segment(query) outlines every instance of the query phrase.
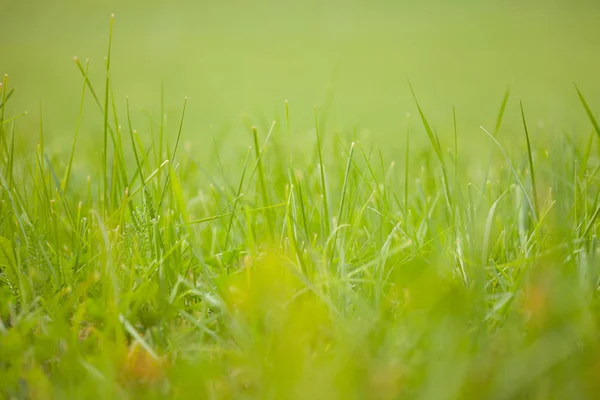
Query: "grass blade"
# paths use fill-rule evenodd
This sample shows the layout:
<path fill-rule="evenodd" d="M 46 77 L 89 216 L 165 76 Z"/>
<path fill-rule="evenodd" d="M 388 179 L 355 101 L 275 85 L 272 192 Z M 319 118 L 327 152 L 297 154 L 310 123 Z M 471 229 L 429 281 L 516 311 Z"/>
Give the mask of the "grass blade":
<path fill-rule="evenodd" d="M 256 126 L 252 126 L 252 132 L 255 150 L 256 163 L 256 167 L 258 171 L 258 179 L 259 191 L 262 197 L 262 202 L 263 206 L 270 204 L 268 194 L 266 190 L 265 179 L 265 175 L 261 158 L 262 154 L 259 145 L 258 135 L 258 131 Z M 270 213 L 266 213 L 266 218 L 270 237 L 272 237 L 273 233 L 273 225 L 270 217 Z"/>
<path fill-rule="evenodd" d="M 174 160 L 176 155 L 180 140 L 183 129 L 183 127 L 185 116 L 187 104 L 187 97 L 185 97 L 184 102 L 182 113 L 179 126 L 178 133 L 170 162 L 173 167 L 175 166 Z M 168 174 L 161 194 L 159 203 L 158 208 L 160 210 L 166 193 L 169 182 L 169 176 Z"/>
<path fill-rule="evenodd" d="M 322 146 L 320 134 L 319 129 L 319 123 L 317 115 L 317 108 L 315 105 L 314 110 L 314 116 L 316 133 L 317 141 L 317 147 L 319 159 L 319 163 L 321 186 L 323 201 L 324 218 L 323 225 L 324 229 L 323 240 L 325 241 L 330 232 L 330 222 L 328 198 L 328 192 L 326 183 L 325 172 L 325 166 L 323 161 L 322 150 Z"/>
<path fill-rule="evenodd" d="M 336 220 L 336 225 L 339 226 L 341 225 L 341 221 L 348 184 L 349 174 L 352 162 L 353 153 L 354 153 L 355 144 L 356 143 L 352 142 L 345 171 L 345 172 L 339 208 Z M 338 235 L 339 230 L 336 228 L 332 244 L 330 259 L 330 263 L 332 266 L 335 253 L 335 251 Z"/>
<path fill-rule="evenodd" d="M 507 154 L 502 146 L 494 136 L 487 131 L 484 127 L 480 127 L 497 146 L 500 150 L 504 156 L 520 187 L 526 199 L 532 214 L 533 219 L 537 224 L 537 215 L 535 209 L 531 200 L 527 193 L 527 192 L 516 170 L 512 164 Z"/>
<path fill-rule="evenodd" d="M 110 18 L 108 51 L 105 66 L 106 66 L 105 89 L 104 105 L 103 140 L 102 166 L 103 178 L 103 182 L 104 202 L 103 207 L 104 211 L 110 209 L 108 181 L 108 130 L 109 124 L 108 120 L 109 114 L 109 103 L 110 97 L 109 93 L 110 87 L 110 75 L 111 53 L 112 47 L 113 27 L 115 18 L 113 13 Z"/>
<path fill-rule="evenodd" d="M 600 139 L 600 127 L 589 106 L 583 95 L 577 85 L 575 83 L 575 87 L 579 98 L 581 103 L 584 108 L 589 119 L 593 127 L 595 132 L 598 136 Z"/>
<path fill-rule="evenodd" d="M 521 116 L 526 138 L 527 145 L 529 166 L 531 179 L 532 188 L 533 196 L 533 204 L 536 211 L 536 215 L 539 215 L 538 210 L 537 190 L 535 178 L 535 174 L 532 156 L 532 153 L 530 141 L 528 129 L 525 116 L 522 102 L 520 102 L 520 106 Z"/>
<path fill-rule="evenodd" d="M 446 168 L 440 144 L 439 139 L 432 130 L 430 125 L 426 118 L 422 109 L 416 97 L 416 95 L 409 81 L 409 86 L 414 100 L 418 110 L 422 123 L 425 129 L 432 146 L 437 156 L 440 163 L 442 169 L 444 189 L 445 189 L 445 194 L 450 213 L 452 213 L 453 203 L 452 197 L 450 192 L 449 185 Z"/>
<path fill-rule="evenodd" d="M 498 113 L 494 130 L 494 136 L 498 136 L 497 135 L 500 129 L 503 119 L 505 111 L 510 95 L 510 88 L 507 88 L 504 95 L 500 108 Z"/>

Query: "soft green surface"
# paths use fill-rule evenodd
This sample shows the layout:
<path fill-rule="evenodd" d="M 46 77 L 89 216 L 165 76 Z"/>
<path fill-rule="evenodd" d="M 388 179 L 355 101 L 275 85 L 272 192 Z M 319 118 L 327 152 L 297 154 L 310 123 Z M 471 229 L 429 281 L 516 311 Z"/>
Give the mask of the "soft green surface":
<path fill-rule="evenodd" d="M 300 2 L 112 1 L 95 2 L 55 1 L 24 2 L 9 0 L 2 17 L 0 71 L 8 73 L 21 94 L 17 102 L 30 111 L 37 111 L 39 99 L 46 103 L 46 118 L 56 130 L 65 130 L 65 120 L 72 121 L 78 107 L 79 79 L 71 57 L 91 58 L 91 72 L 100 77 L 106 50 L 108 14 L 116 13 L 113 79 L 118 101 L 128 94 L 133 104 L 157 111 L 161 81 L 165 86 L 169 107 L 178 108 L 184 95 L 190 98 L 189 128 L 198 135 L 238 122 L 243 114 L 270 119 L 285 99 L 290 101 L 302 128 L 306 128 L 312 119 L 312 105 L 322 105 L 328 96 L 333 95 L 331 125 L 345 127 L 358 123 L 375 131 L 399 127 L 406 112 L 414 112 L 407 83 L 409 79 L 438 123 L 449 122 L 453 105 L 473 133 L 481 124 L 492 123 L 506 86 L 512 86 L 514 97 L 525 102 L 534 121 L 543 120 L 548 125 L 575 123 L 571 115 L 577 103 L 571 86 L 574 80 L 587 89 L 593 100 L 598 99 L 600 60 L 598 49 L 600 6 L 594 1 L 431 1 L 304 1 Z"/>
<path fill-rule="evenodd" d="M 211 2 L 9 2 L 2 5 L 0 29 L 0 72 L 6 72 L 0 97 L 0 395 L 9 398 L 99 398 L 436 399 L 595 398 L 600 389 L 599 225 L 600 131 L 596 118 L 600 105 L 599 7 L 594 1 L 418 2 Z M 109 76 L 105 72 L 110 12 L 116 13 Z M 72 59 L 76 54 L 84 69 L 89 56 L 89 86 Z"/>

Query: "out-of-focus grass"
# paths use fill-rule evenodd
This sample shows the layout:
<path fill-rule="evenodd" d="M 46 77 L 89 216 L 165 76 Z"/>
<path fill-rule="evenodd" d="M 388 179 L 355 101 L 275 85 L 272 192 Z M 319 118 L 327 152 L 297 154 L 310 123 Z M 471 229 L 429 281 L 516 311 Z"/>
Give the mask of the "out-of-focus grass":
<path fill-rule="evenodd" d="M 113 73 L 118 105 L 127 94 L 133 103 L 158 113 L 161 81 L 165 85 L 168 111 L 176 111 L 181 96 L 191 97 L 187 124 L 197 135 L 211 136 L 231 125 L 239 126 L 243 116 L 262 117 L 269 123 L 283 100 L 289 100 L 295 110 L 295 122 L 304 128 L 312 120 L 312 106 L 330 103 L 331 127 L 348 128 L 357 123 L 385 137 L 404 123 L 404 115 L 413 110 L 406 80 L 414 83 L 433 116 L 443 127 L 451 127 L 451 106 L 456 106 L 465 130 L 477 137 L 479 125 L 492 122 L 505 89 L 511 85 L 514 97 L 525 101 L 534 124 L 544 122 L 547 127 L 575 123 L 568 116 L 576 111 L 577 101 L 571 90 L 573 80 L 587 88 L 592 101 L 600 90 L 596 74 L 600 64 L 597 48 L 599 5 L 594 1 L 534 1 L 482 2 L 465 0 L 410 2 L 309 1 L 295 2 L 186 2 L 108 1 L 84 3 L 62 0 L 29 2 L 7 1 L 3 14 L 0 71 L 9 74 L 21 93 L 20 108 L 36 113 L 40 99 L 44 101 L 47 127 L 58 135 L 66 129 L 64 121 L 72 121 L 77 109 L 78 84 L 71 57 L 92 58 L 91 75 L 101 77 L 106 49 L 106 15 L 116 13 L 118 22 L 113 57 L 118 68 Z"/>
<path fill-rule="evenodd" d="M 598 108 L 595 41 L 597 7 L 591 2 L 484 5 L 473 3 L 405 5 L 401 4 L 204 5 L 109 3 L 39 5 L 39 17 L 18 3 L 10 3 L 1 68 L 8 70 L 0 94 L 0 393 L 7 398 L 400 398 L 431 399 L 596 398 L 600 371 L 598 290 L 600 271 L 597 235 L 600 220 Z M 106 21 L 97 17 L 107 9 L 119 12 L 108 75 L 101 60 L 106 52 Z M 85 52 L 90 51 L 89 83 L 85 84 Z M 72 64 L 72 53 L 79 54 L 83 75 Z M 160 79 L 167 92 L 161 112 Z M 416 98 L 412 98 L 405 78 L 412 80 Z M 42 96 L 43 120 L 36 114 Z"/>

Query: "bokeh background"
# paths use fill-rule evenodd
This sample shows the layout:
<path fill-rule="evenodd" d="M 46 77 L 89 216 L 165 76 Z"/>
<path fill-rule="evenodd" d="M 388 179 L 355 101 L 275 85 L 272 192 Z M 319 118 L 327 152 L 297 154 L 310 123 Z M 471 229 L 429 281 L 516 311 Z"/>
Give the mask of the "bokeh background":
<path fill-rule="evenodd" d="M 162 85 L 170 126 L 176 126 L 184 96 L 189 98 L 186 132 L 187 140 L 200 140 L 243 129 L 250 123 L 266 128 L 272 119 L 282 117 L 284 100 L 289 99 L 293 126 L 299 133 L 311 128 L 314 104 L 325 109 L 328 130 L 348 131 L 359 125 L 377 139 L 391 141 L 403 133 L 407 114 L 416 112 L 407 82 L 411 81 L 429 118 L 442 135 L 451 128 L 452 107 L 456 107 L 461 134 L 481 137 L 480 124 L 492 128 L 505 90 L 511 87 L 511 102 L 507 111 L 506 132 L 518 129 L 518 99 L 523 101 L 534 132 L 542 130 L 547 134 L 589 127 L 572 85 L 576 81 L 595 110 L 600 107 L 600 0 L 538 0 L 478 1 L 474 0 L 372 1 L 357 0 L 251 1 L 146 1 L 2 0 L 0 31 L 0 72 L 9 74 L 12 86 L 17 87 L 12 109 L 31 112 L 23 126 L 36 127 L 39 105 L 42 101 L 45 131 L 53 138 L 71 137 L 77 117 L 82 80 L 72 58 L 91 59 L 91 74 L 100 94 L 102 90 L 110 13 L 115 13 L 112 79 L 119 112 L 123 113 L 125 96 L 129 96 L 137 121 L 145 119 L 141 107 L 158 119 Z M 91 136 L 102 127 L 92 102 L 84 125 Z"/>

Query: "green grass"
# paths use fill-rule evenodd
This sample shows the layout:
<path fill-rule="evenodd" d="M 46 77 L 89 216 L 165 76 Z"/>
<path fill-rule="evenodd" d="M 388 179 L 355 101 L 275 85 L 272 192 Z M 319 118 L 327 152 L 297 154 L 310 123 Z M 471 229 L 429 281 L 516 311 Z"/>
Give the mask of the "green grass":
<path fill-rule="evenodd" d="M 463 133 L 461 112 L 453 109 L 451 130 L 439 129 L 416 85 L 404 89 L 415 98 L 406 131 L 391 130 L 374 138 L 359 129 L 335 129 L 327 105 L 313 108 L 314 126 L 295 119 L 294 102 L 281 102 L 275 121 L 257 119 L 231 137 L 212 139 L 188 128 L 188 99 L 180 99 L 180 110 L 167 113 L 163 94 L 159 114 L 147 117 L 115 87 L 110 45 L 103 77 L 77 59 L 74 75 L 80 77 L 79 100 L 73 131 L 58 137 L 48 134 L 44 122 L 34 132 L 18 105 L 12 81 L 5 77 L 0 91 L 0 394 L 7 398 L 312 398 L 435 399 L 594 398 L 600 389 L 599 295 L 600 257 L 596 236 L 600 225 L 600 134 L 596 117 L 599 104 L 586 98 L 586 85 L 571 87 L 580 108 L 568 115 L 576 128 L 546 132 L 532 127 L 528 101 L 520 104 L 508 90 L 496 100 L 496 115 L 476 133 Z M 522 122 L 518 127 L 506 124 L 506 118 Z"/>

